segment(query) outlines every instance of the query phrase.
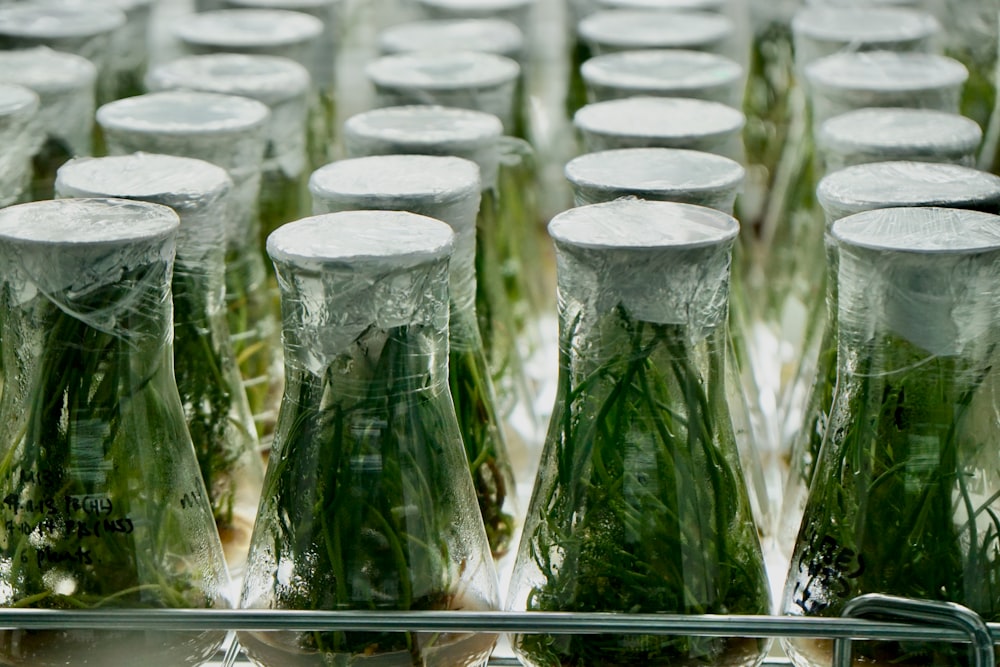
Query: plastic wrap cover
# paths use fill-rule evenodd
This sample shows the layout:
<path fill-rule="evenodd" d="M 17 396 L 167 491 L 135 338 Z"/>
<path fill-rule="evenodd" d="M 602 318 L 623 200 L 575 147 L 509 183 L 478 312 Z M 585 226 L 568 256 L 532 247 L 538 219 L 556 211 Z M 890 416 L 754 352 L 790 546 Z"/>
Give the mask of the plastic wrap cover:
<path fill-rule="evenodd" d="M 515 110 L 515 93 L 520 67 L 516 61 L 499 55 L 469 51 L 426 51 L 379 57 L 367 66 L 366 73 L 375 86 L 379 106 L 388 107 L 416 104 L 437 105 L 481 111 L 497 116 L 508 130 L 513 129 Z"/>
<path fill-rule="evenodd" d="M 52 50 L 46 47 L 36 47 L 31 49 L 0 51 L 0 80 L 22 85 L 35 91 L 40 99 L 38 118 L 45 132 L 50 136 L 64 141 L 75 155 L 88 155 L 92 152 L 93 119 L 95 108 L 97 69 L 93 63 L 81 56 Z"/>
<path fill-rule="evenodd" d="M 271 56 L 239 54 L 208 54 L 181 58 L 156 67 L 146 76 L 146 86 L 151 91 L 187 89 L 248 97 L 267 105 L 270 110 L 268 137 L 270 148 L 267 152 L 269 164 L 265 164 L 264 170 L 276 168 L 289 177 L 295 177 L 306 169 L 306 143 L 310 80 L 310 75 L 304 67 L 291 59 Z"/>
<path fill-rule="evenodd" d="M 499 142 L 503 134 L 502 123 L 496 116 L 482 112 L 436 106 L 407 106 L 371 110 L 351 117 L 344 123 L 344 141 L 348 157 L 362 157 L 372 155 L 411 154 L 447 155 L 469 159 L 479 166 L 483 189 L 494 187 L 497 180 L 500 157 Z"/>
<path fill-rule="evenodd" d="M 50 2 L 22 3 L 0 6 L 0 49 L 12 49 L 47 46 L 60 51 L 72 53 L 86 58 L 94 63 L 100 71 L 106 71 L 110 66 L 110 46 L 113 33 L 126 25 L 126 15 L 110 5 Z"/>
<path fill-rule="evenodd" d="M 55 187 L 57 197 L 108 197 L 151 202 L 170 207 L 180 216 L 180 226 L 177 238 L 177 271 L 198 272 L 211 272 L 209 283 L 218 287 L 217 302 L 211 306 L 222 309 L 224 233 L 228 202 L 233 183 L 224 169 L 201 160 L 157 154 L 137 153 L 131 155 L 94 158 L 74 158 L 58 169 Z"/>
<path fill-rule="evenodd" d="M 817 133 L 817 145 L 824 158 L 827 173 L 852 165 L 876 161 L 907 160 L 953 163 L 971 167 L 975 165 L 975 156 L 984 135 L 976 122 L 959 114 L 926 109 L 875 108 L 856 110 L 830 118 L 821 125 Z"/>
<path fill-rule="evenodd" d="M 1000 213 L 1000 176 L 959 165 L 898 161 L 871 163 L 853 166 L 829 174 L 821 180 L 817 190 L 817 198 L 827 215 L 829 221 L 866 210 L 878 208 L 925 206 L 937 206 L 972 209 Z"/>
<path fill-rule="evenodd" d="M 751 22 L 754 33 L 758 35 L 767 31 L 769 27 L 775 24 L 788 27 L 792 18 L 801 6 L 801 0 L 746 0 L 748 7 Z"/>
<path fill-rule="evenodd" d="M 684 148 L 716 153 L 738 161 L 742 159 L 741 131 L 745 121 L 743 113 L 729 106 L 709 101 L 680 98 L 634 97 L 585 105 L 574 115 L 574 124 L 581 133 L 585 150 L 591 152 L 619 148 L 651 147 Z"/>
<path fill-rule="evenodd" d="M 428 19 L 498 18 L 513 23 L 525 34 L 534 27 L 531 18 L 532 10 L 536 4 L 537 0 L 415 0 L 415 4 Z"/>
<path fill-rule="evenodd" d="M 125 72 L 140 69 L 148 61 L 150 52 L 149 35 L 150 24 L 155 0 L 112 0 L 113 4 L 126 14 L 126 22 L 123 29 L 116 34 L 115 61 L 112 65 L 116 70 Z"/>
<path fill-rule="evenodd" d="M 806 0 L 805 4 L 809 6 L 844 7 L 861 7 L 882 6 L 905 7 L 915 9 L 925 9 L 925 0 Z"/>
<path fill-rule="evenodd" d="M 679 49 L 642 49 L 601 55 L 589 59 L 581 65 L 581 74 L 589 91 L 597 101 L 644 95 L 697 98 L 723 103 L 735 107 L 741 105 L 743 69 L 739 63 L 727 57 L 711 53 Z"/>
<path fill-rule="evenodd" d="M 590 46 L 595 55 L 626 50 L 661 48 L 678 48 L 725 53 L 734 35 L 733 21 L 724 15 L 705 12 L 676 12 L 652 10 L 637 10 L 615 9 L 595 12 L 580 21 L 577 30 L 579 37 Z"/>
<path fill-rule="evenodd" d="M 745 177 L 745 170 L 740 164 L 728 158 L 699 151 L 661 148 L 632 148 L 584 154 L 572 160 L 566 165 L 565 174 L 572 186 L 577 206 L 609 201 L 622 197 L 633 196 L 645 199 L 679 202 L 704 206 L 732 215 L 736 197 Z"/>
<path fill-rule="evenodd" d="M 266 139 L 268 108 L 260 102 L 242 97 L 200 92 L 166 91 L 123 99 L 101 106 L 97 112 L 97 120 L 103 129 L 109 154 L 126 154 L 141 151 L 202 159 L 226 169 L 234 184 L 232 203 L 233 212 L 228 218 L 231 228 L 226 232 L 229 241 L 245 237 L 245 224 L 251 215 L 258 192 Z"/>
<path fill-rule="evenodd" d="M 831 117 L 852 110 L 868 107 L 899 107 L 926 108 L 958 113 L 962 88 L 968 77 L 968 69 L 958 61 L 941 55 L 913 52 L 871 51 L 838 53 L 818 59 L 806 66 L 805 71 L 811 94 L 815 122 L 819 123 Z"/>
<path fill-rule="evenodd" d="M 0 206 L 7 206 L 19 200 L 29 185 L 32 172 L 31 158 L 39 148 L 41 142 L 42 130 L 37 117 L 39 106 L 39 97 L 30 89 L 19 85 L 0 83 Z"/>
<path fill-rule="evenodd" d="M 495 18 L 478 19 L 448 19 L 413 21 L 388 27 L 378 35 L 378 50 L 384 55 L 433 50 L 450 51 L 473 50 L 500 55 L 519 61 L 524 57 L 524 35 L 515 23 Z"/>
<path fill-rule="evenodd" d="M 475 267 L 476 220 L 480 202 L 481 188 L 478 165 L 468 160 L 451 156 L 387 155 L 343 160 L 329 164 L 313 172 L 309 184 L 315 214 L 352 210 L 401 210 L 427 216 L 447 223 L 455 233 L 454 248 L 450 262 L 450 279 L 451 300 L 459 310 L 473 312 L 476 286 Z"/>
<path fill-rule="evenodd" d="M 317 86 L 323 87 L 332 81 L 331 66 L 324 60 L 334 60 L 332 56 L 321 54 L 320 45 L 325 24 L 317 18 L 300 12 L 281 10 L 231 9 L 191 14 L 176 25 L 175 34 L 188 52 L 195 55 L 224 52 L 288 57 L 307 68 Z"/>
<path fill-rule="evenodd" d="M 739 230 L 737 220 L 713 209 L 677 203 L 645 201 L 637 199 L 620 199 L 615 201 L 574 208 L 558 214 L 547 227 L 556 247 L 559 300 L 578 299 L 583 303 L 580 311 L 595 319 L 621 305 L 636 319 L 654 323 L 687 325 L 695 342 L 726 323 L 731 249 Z"/>
<path fill-rule="evenodd" d="M 843 344 L 859 346 L 867 342 L 878 331 L 887 329 L 933 355 L 956 356 L 975 346 L 996 344 L 997 325 L 1000 317 L 1000 217 L 986 213 L 933 207 L 884 209 L 863 212 L 834 222 L 831 233 L 839 251 L 839 335 Z"/>
<path fill-rule="evenodd" d="M 730 0 L 594 0 L 596 7 L 601 10 L 610 9 L 638 9 L 653 10 L 696 11 L 723 12 L 727 10 Z"/>
<path fill-rule="evenodd" d="M 89 312 L 76 312 L 73 308 L 74 296 L 107 285 L 117 284 L 123 273 L 132 268 L 158 263 L 169 266 L 174 257 L 175 239 L 179 223 L 177 214 L 167 207 L 149 203 L 99 198 L 51 200 L 18 205 L 0 210 L 0 282 L 6 283 L 18 304 L 26 304 L 40 295 L 55 302 L 97 330 L 124 336 L 139 335 L 124 324 L 131 310 L 142 307 L 151 290 L 160 293 L 160 299 L 169 300 L 170 275 L 166 275 L 162 285 L 137 285 L 130 293 L 134 298 L 126 298 L 103 309 Z M 157 335 L 166 337 L 171 333 L 167 326 Z"/>
<path fill-rule="evenodd" d="M 940 23 L 930 14 L 922 11 L 899 7 L 807 7 L 797 11 L 792 20 L 792 27 L 796 64 L 802 67 L 820 58 L 844 50 L 860 51 L 871 50 L 916 51 L 930 52 L 935 50 L 934 40 L 941 31 Z"/>
<path fill-rule="evenodd" d="M 282 294 L 283 332 L 286 364 L 297 364 L 320 377 L 338 354 L 348 349 L 361 333 L 371 326 L 387 329 L 416 323 L 438 331 L 437 340 L 447 341 L 449 313 L 448 286 L 448 260 L 453 244 L 453 233 L 446 223 L 408 212 L 388 211 L 351 211 L 314 216 L 283 225 L 267 238 L 267 252 L 274 261 Z M 448 349 L 445 341 L 440 349 Z"/>

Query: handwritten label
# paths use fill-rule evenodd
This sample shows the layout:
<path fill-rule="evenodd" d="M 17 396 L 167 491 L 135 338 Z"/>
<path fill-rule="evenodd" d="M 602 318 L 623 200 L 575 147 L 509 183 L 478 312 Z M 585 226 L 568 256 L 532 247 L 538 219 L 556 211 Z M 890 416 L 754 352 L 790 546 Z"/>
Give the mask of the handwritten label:
<path fill-rule="evenodd" d="M 864 556 L 853 549 L 841 544 L 832 536 L 819 533 L 814 526 L 810 526 L 805 535 L 805 546 L 800 556 L 793 591 L 792 602 L 807 614 L 815 614 L 821 612 L 837 600 L 849 598 L 852 590 L 852 581 L 861 575 L 865 570 Z"/>

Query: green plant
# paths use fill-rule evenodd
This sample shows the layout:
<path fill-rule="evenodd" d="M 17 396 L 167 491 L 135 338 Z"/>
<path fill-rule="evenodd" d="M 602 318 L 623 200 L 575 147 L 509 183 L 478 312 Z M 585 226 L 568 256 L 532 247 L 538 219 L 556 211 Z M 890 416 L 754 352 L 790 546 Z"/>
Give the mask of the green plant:
<path fill-rule="evenodd" d="M 582 314 L 565 315 L 561 345 L 559 392 L 519 558 L 538 570 L 538 580 L 527 594 L 527 610 L 588 612 L 761 614 L 768 611 L 768 591 L 760 548 L 736 454 L 723 383 L 725 352 L 723 333 L 712 334 L 706 342 L 692 345 L 686 326 L 636 321 L 621 304 L 601 318 L 592 331 L 581 326 Z M 762 640 L 679 636 L 619 636 L 608 634 L 561 636 L 527 634 L 515 638 L 515 650 L 532 665 L 753 665 L 758 661 L 766 645 Z"/>

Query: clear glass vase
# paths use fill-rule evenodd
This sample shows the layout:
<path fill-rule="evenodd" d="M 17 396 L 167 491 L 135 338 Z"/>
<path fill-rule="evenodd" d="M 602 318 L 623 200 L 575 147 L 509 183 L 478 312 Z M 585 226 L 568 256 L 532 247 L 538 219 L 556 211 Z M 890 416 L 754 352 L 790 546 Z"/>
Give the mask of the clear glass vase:
<path fill-rule="evenodd" d="M 825 213 L 827 231 L 836 220 L 869 210 L 906 207 L 933 206 L 1000 213 L 1000 177 L 959 165 L 915 162 L 878 162 L 852 166 L 829 174 L 819 183 L 817 197 Z M 802 381 L 808 389 L 799 421 L 801 425 L 791 440 L 788 476 L 785 485 L 780 524 L 782 528 L 777 541 L 782 553 L 790 553 L 800 524 L 808 492 L 828 428 L 838 376 L 838 335 L 837 248 L 828 237 L 825 244 L 826 275 L 824 282 L 825 304 L 821 339 L 808 362 L 803 362 L 803 367 L 812 369 Z"/>
<path fill-rule="evenodd" d="M 264 474 L 256 431 L 229 334 L 225 304 L 224 248 L 225 214 L 233 184 L 223 168 L 195 159 L 141 153 L 126 156 L 72 159 L 59 169 L 55 187 L 58 197 L 112 197 L 162 204 L 176 210 L 181 220 L 172 280 L 174 374 L 199 466 L 231 573 L 242 574 Z"/>
<path fill-rule="evenodd" d="M 0 606 L 57 609 L 123 608 L 136 610 L 228 607 L 229 579 L 207 492 L 203 484 L 172 371 L 170 278 L 178 216 L 165 206 L 110 199 L 40 201 L 0 210 L 0 307 L 2 311 L 5 390 L 0 406 L 1 561 L 5 574 Z M 202 665 L 212 657 L 226 635 L 219 630 L 133 630 L 110 627 L 98 629 L 6 630 L 0 633 L 0 662 L 35 667 L 129 664 L 140 658 L 146 666 Z"/>
<path fill-rule="evenodd" d="M 830 234 L 837 247 L 838 321 L 837 385 L 827 428 L 794 551 L 782 601 L 783 613 L 802 616 L 838 616 L 847 600 L 868 592 L 963 604 L 991 623 L 1000 618 L 997 596 L 998 502 L 1000 483 L 995 465 L 998 313 L 995 293 L 1000 265 L 1000 217 L 985 213 L 936 208 L 898 208 L 860 213 L 834 222 Z M 920 641 L 854 642 L 855 659 L 870 664 L 965 664 L 967 646 Z M 785 650 L 796 665 L 829 665 L 830 640 L 785 639 Z"/>
<path fill-rule="evenodd" d="M 500 560 L 512 549 L 517 515 L 515 481 L 503 423 L 497 406 L 494 387 L 478 326 L 475 307 L 476 281 L 475 271 L 476 221 L 480 200 L 481 187 L 478 165 L 466 159 L 444 156 L 396 155 L 359 158 L 335 162 L 313 173 L 310 182 L 314 214 L 353 210 L 403 210 L 447 222 L 456 234 L 455 246 L 450 263 L 449 386 L 491 551 L 495 559 Z"/>
<path fill-rule="evenodd" d="M 498 608 L 497 579 L 450 395 L 448 381 L 448 261 L 454 237 L 450 227 L 439 221 L 406 212 L 352 211 L 311 217 L 285 225 L 268 239 L 268 250 L 277 267 L 282 296 L 286 374 L 285 392 L 242 594 L 243 608 L 322 610 L 486 610 Z M 240 632 L 240 641 L 253 663 L 264 666 L 351 664 L 404 665 L 478 665 L 487 658 L 497 637 L 489 634 L 389 632 L 286 632 Z"/>
<path fill-rule="evenodd" d="M 764 614 L 769 610 L 769 595 L 761 549 L 739 463 L 726 394 L 726 321 L 729 255 L 739 227 L 734 219 L 718 211 L 682 204 L 636 200 L 619 200 L 572 209 L 554 218 L 548 229 L 556 243 L 560 301 L 560 367 L 559 390 L 509 590 L 508 609 L 535 611 Z M 756 665 L 764 658 L 765 640 L 680 636 L 568 635 L 521 634 L 511 637 L 515 652 L 526 665 Z"/>
<path fill-rule="evenodd" d="M 80 56 L 51 50 L 45 47 L 37 47 L 14 50 L 0 50 L 0 81 L 21 85 L 33 90 L 40 98 L 38 119 L 42 129 L 39 145 L 33 148 L 30 200 L 52 199 L 55 170 L 73 156 L 92 155 L 97 70 L 93 63 Z"/>
<path fill-rule="evenodd" d="M 268 288 L 265 260 L 258 242 L 260 237 L 258 202 L 269 112 L 266 105 L 248 98 L 195 91 L 178 90 L 145 94 L 104 105 L 98 109 L 97 120 L 107 140 L 109 155 L 123 155 L 139 151 L 202 159 L 225 169 L 235 184 L 226 218 L 225 245 L 227 319 L 234 349 L 260 440 L 266 442 L 273 430 L 280 390 L 280 350 L 278 342 L 277 307 Z"/>

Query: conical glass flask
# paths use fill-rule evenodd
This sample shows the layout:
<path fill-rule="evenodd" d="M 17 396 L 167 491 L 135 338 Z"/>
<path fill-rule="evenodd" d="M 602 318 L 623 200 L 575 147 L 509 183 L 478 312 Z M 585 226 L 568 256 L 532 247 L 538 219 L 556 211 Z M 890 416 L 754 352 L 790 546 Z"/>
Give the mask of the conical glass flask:
<path fill-rule="evenodd" d="M 825 212 L 827 229 L 838 219 L 869 210 L 921 206 L 934 206 L 1000 213 L 1000 177 L 960 165 L 913 162 L 876 162 L 849 167 L 830 174 L 821 181 L 816 195 Z M 808 388 L 801 417 L 801 425 L 791 441 L 789 467 L 784 488 L 777 546 L 782 553 L 789 554 L 793 547 L 822 443 L 826 434 L 837 381 L 838 357 L 837 313 L 838 305 L 837 280 L 837 247 L 827 237 L 826 248 L 825 313 L 821 340 L 811 360 L 802 365 L 811 369 L 810 380 L 803 382 Z"/>
<path fill-rule="evenodd" d="M 787 615 L 838 616 L 847 601 L 861 594 L 875 593 L 960 603 L 991 623 L 1000 619 L 998 552 L 1000 548 L 1000 479 L 997 469 L 998 336 L 1000 332 L 1000 299 L 996 298 L 1000 274 L 1000 216 L 975 211 L 935 208 L 894 208 L 864 212 L 834 221 L 830 234 L 837 247 L 838 321 L 837 383 L 830 416 L 785 585 L 782 608 Z M 854 657 L 860 664 L 964 664 L 967 646 L 918 642 L 854 642 Z M 830 665 L 830 640 L 785 639 L 785 649 L 797 666 Z"/>
<path fill-rule="evenodd" d="M 320 610 L 484 610 L 498 608 L 498 583 L 448 387 L 448 263 L 454 235 L 445 223 L 407 212 L 351 211 L 311 217 L 285 225 L 268 238 L 268 252 L 275 262 L 281 290 L 286 371 L 285 391 L 242 594 L 242 606 L 250 608 Z M 241 633 L 240 640 L 253 662 L 266 667 L 343 664 L 404 665 L 477 665 L 490 654 L 495 636 L 465 633 L 355 632 Z"/>
<path fill-rule="evenodd" d="M 481 188 L 478 165 L 465 159 L 445 156 L 395 155 L 351 159 L 335 162 L 314 172 L 310 180 L 314 214 L 352 210 L 401 210 L 428 216 L 448 223 L 456 234 L 455 246 L 450 263 L 449 386 L 492 553 L 498 560 L 511 550 L 516 518 L 514 503 L 516 494 L 515 481 L 503 426 L 498 413 L 494 388 L 476 318 L 475 235 Z"/>
<path fill-rule="evenodd" d="M 739 228 L 734 219 L 718 211 L 684 204 L 624 199 L 572 209 L 555 217 L 548 227 L 556 245 L 560 303 L 560 373 L 558 394 L 510 586 L 509 609 L 536 611 L 765 614 L 769 608 L 769 594 L 761 549 L 737 455 L 725 389 L 727 298 L 730 252 Z M 527 665 L 754 665 L 764 658 L 767 641 L 684 636 L 570 635 L 523 634 L 511 639 L 517 655 Z"/>
<path fill-rule="evenodd" d="M 4 573 L 0 606 L 60 609 L 109 608 L 227 608 L 229 579 L 207 492 L 202 481 L 173 376 L 170 280 L 178 216 L 165 206 L 114 199 L 68 199 L 20 205 L 0 210 L 0 308 L 2 312 L 5 389 L 0 406 L 0 565 Z M 161 667 L 203 664 L 224 640 L 225 632 L 108 629 L 8 630 L 0 631 L 0 663 L 30 667 L 140 664 Z"/>
<path fill-rule="evenodd" d="M 224 296 L 224 253 L 225 213 L 233 185 L 225 170 L 204 161 L 174 156 L 136 153 L 131 155 L 73 159 L 57 171 L 56 190 L 58 197 L 108 197 L 151 202 L 171 207 L 181 217 L 172 282 L 174 325 L 174 372 L 188 426 L 231 572 L 243 571 L 264 474 L 256 431 L 230 339 Z"/>

